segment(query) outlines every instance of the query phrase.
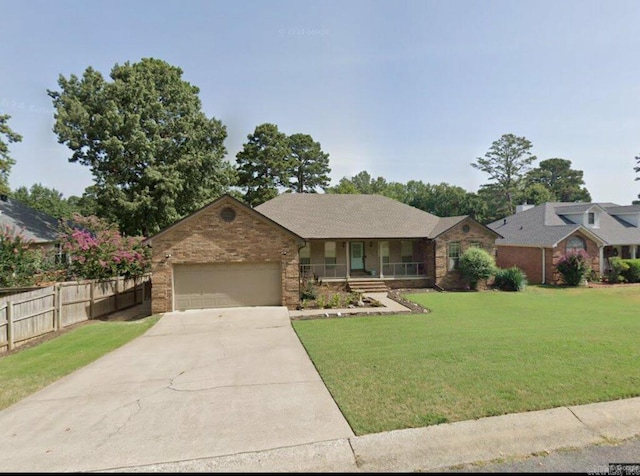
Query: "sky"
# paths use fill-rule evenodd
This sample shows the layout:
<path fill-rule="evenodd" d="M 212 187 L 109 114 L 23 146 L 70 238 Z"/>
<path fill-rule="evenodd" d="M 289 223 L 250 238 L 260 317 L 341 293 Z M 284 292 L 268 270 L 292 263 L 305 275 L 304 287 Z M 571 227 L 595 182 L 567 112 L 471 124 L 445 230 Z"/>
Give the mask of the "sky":
<path fill-rule="evenodd" d="M 149 58 L 159 58 L 183 70 L 183 79 L 198 87 L 204 114 L 222 121 L 227 129 L 227 159 L 231 162 L 258 124 L 275 123 L 284 134 L 309 133 L 329 155 L 332 185 L 363 170 L 397 183 L 418 180 L 433 184 L 445 182 L 475 192 L 490 180 L 487 174 L 470 166 L 505 133 L 530 139 L 538 161 L 558 157 L 572 161 L 572 168 L 584 171 L 584 179 L 594 201 L 630 204 L 640 193 L 635 157 L 640 154 L 640 4 L 637 0 L 526 0 L 359 1 L 197 0 L 91 0 L 0 0 L 0 114 L 11 114 L 9 125 L 24 141 L 10 145 L 10 154 L 16 161 L 8 180 L 12 189 L 39 183 L 62 192 L 64 196 L 79 195 L 93 182 L 88 167 L 67 161 L 72 152 L 53 134 L 54 112 L 47 90 L 58 90 L 58 76 L 81 75 L 89 65 L 107 77 L 114 65 Z"/>

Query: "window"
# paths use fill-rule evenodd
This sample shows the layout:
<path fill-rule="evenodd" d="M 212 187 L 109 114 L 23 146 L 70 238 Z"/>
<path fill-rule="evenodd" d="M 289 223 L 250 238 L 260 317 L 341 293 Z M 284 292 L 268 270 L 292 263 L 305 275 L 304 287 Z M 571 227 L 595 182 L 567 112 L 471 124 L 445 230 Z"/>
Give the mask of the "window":
<path fill-rule="evenodd" d="M 390 262 L 389 253 L 389 242 L 387 241 L 382 241 L 380 245 L 380 250 L 382 261 L 383 264 L 387 264 Z"/>
<path fill-rule="evenodd" d="M 595 223 L 595 213 L 593 212 L 589 212 L 588 215 L 588 224 L 590 225 L 594 225 Z"/>
<path fill-rule="evenodd" d="M 586 252 L 586 245 L 584 239 L 578 236 L 573 236 L 568 239 L 566 246 L 566 252 L 576 252 L 581 250 Z"/>
<path fill-rule="evenodd" d="M 403 263 L 412 262 L 413 260 L 413 242 L 404 240 L 402 241 L 401 242 L 401 260 Z"/>
<path fill-rule="evenodd" d="M 300 265 L 309 265 L 311 260 L 310 259 L 310 244 L 308 243 L 304 247 L 300 249 Z"/>
<path fill-rule="evenodd" d="M 482 242 L 478 241 L 470 241 L 469 244 L 469 248 L 478 248 L 482 249 L 483 247 L 483 246 Z"/>
<path fill-rule="evenodd" d="M 448 270 L 453 270 L 458 269 L 461 251 L 460 242 L 450 242 L 448 245 Z"/>
<path fill-rule="evenodd" d="M 324 256 L 325 258 L 325 265 L 335 267 L 336 261 L 336 243 L 332 241 L 325 242 Z"/>

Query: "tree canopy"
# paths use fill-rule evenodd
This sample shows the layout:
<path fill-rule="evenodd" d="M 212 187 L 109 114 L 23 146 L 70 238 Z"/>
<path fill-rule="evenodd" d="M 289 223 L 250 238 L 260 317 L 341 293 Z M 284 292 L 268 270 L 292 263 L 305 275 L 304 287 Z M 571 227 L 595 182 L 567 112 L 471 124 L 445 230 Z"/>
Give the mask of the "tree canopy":
<path fill-rule="evenodd" d="M 8 179 L 12 167 L 15 163 L 15 161 L 9 154 L 9 144 L 22 141 L 22 136 L 16 133 L 8 126 L 8 121 L 12 116 L 5 114 L 0 114 L 0 194 L 8 194 L 10 190 Z"/>
<path fill-rule="evenodd" d="M 343 177 L 336 186 L 327 189 L 327 193 L 352 194 L 374 194 L 383 195 L 441 217 L 449 216 L 470 215 L 480 221 L 486 218 L 486 206 L 476 194 L 468 192 L 461 187 L 451 185 L 446 183 L 434 184 L 423 183 L 422 181 L 411 180 L 406 183 L 394 182 L 388 182 L 381 176 L 374 178 L 366 171 L 362 171 L 350 178 Z"/>
<path fill-rule="evenodd" d="M 501 138 L 493 142 L 490 148 L 484 157 L 478 157 L 471 166 L 489 174 L 490 184 L 496 186 L 484 189 L 499 193 L 498 203 L 503 202 L 499 207 L 499 212 L 508 215 L 515 213 L 514 200 L 523 177 L 537 157 L 530 152 L 532 144 L 528 139 L 511 134 L 503 134 Z"/>
<path fill-rule="evenodd" d="M 27 205 L 50 215 L 56 218 L 70 218 L 72 214 L 80 211 L 79 207 L 67 199 L 63 198 L 63 194 L 54 188 L 49 188 L 39 183 L 37 183 L 28 188 L 24 186 L 19 187 L 12 192 L 12 197 Z"/>
<path fill-rule="evenodd" d="M 288 137 L 289 152 L 288 163 L 289 174 L 291 178 L 288 188 L 297 193 L 313 193 L 319 191 L 317 189 L 326 190 L 330 183 L 330 179 L 329 174 L 331 170 L 329 166 L 329 154 L 323 152 L 319 142 L 315 142 L 311 136 L 307 134 L 296 133 Z"/>
<path fill-rule="evenodd" d="M 571 169 L 571 160 L 559 158 L 551 158 L 540 162 L 537 168 L 530 170 L 525 177 L 525 181 L 527 185 L 536 184 L 540 184 L 551 193 L 551 197 L 544 201 L 577 202 L 591 202 L 591 196 L 589 192 L 584 186 L 583 171 Z"/>
<path fill-rule="evenodd" d="M 278 195 L 281 189 L 299 193 L 314 193 L 320 190 L 326 190 L 330 182 L 329 154 L 322 151 L 320 143 L 313 140 L 311 135 L 298 133 L 288 136 L 279 130 L 277 125 L 270 123 L 263 123 L 255 128 L 254 132 L 248 135 L 242 150 L 235 156 L 238 175 L 238 186 L 243 190 L 245 202 L 252 206 L 256 206 Z"/>
<path fill-rule="evenodd" d="M 54 131 L 60 143 L 67 145 L 73 152 L 69 160 L 89 167 L 94 177 L 95 197 L 98 215 L 117 223 L 122 231 L 129 235 L 150 235 L 171 224 L 227 191 L 235 179 L 233 167 L 224 160 L 226 128 L 219 120 L 207 117 L 201 110 L 198 88 L 183 80 L 181 69 L 158 59 L 145 58 L 136 63 L 115 64 L 110 73 L 110 81 L 105 80 L 100 72 L 88 67 L 80 78 L 72 74 L 68 79 L 61 75 L 58 81 L 59 91 L 48 90 L 55 109 Z"/>
<path fill-rule="evenodd" d="M 290 175 L 287 162 L 289 155 L 288 139 L 286 135 L 278 130 L 277 124 L 265 123 L 256 127 L 253 133 L 247 136 L 248 141 L 243 145 L 243 149 L 236 155 L 236 159 L 238 174 L 238 185 L 243 189 L 245 202 L 251 206 L 256 206 L 277 196 L 279 192 L 279 187 L 288 188 Z"/>

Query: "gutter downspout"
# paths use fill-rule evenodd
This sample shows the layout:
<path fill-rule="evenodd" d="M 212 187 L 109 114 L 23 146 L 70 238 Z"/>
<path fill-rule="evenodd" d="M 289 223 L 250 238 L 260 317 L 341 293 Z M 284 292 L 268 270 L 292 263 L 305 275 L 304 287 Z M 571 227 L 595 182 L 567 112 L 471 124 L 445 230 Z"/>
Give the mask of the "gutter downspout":
<path fill-rule="evenodd" d="M 543 247 L 541 247 L 542 255 L 542 277 L 541 284 L 546 284 L 546 265 L 545 252 L 545 248 Z"/>

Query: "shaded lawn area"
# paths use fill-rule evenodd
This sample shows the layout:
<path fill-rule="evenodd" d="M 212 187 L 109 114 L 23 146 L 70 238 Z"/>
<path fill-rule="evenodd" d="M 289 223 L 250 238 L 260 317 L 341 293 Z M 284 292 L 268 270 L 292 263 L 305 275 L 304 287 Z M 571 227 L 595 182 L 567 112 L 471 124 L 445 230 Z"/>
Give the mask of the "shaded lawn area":
<path fill-rule="evenodd" d="M 640 287 L 600 288 L 556 288 L 530 285 L 524 292 L 461 292 L 408 294 L 404 296 L 431 310 L 428 314 L 373 316 L 293 321 L 293 326 L 331 393 L 357 435 L 504 414 L 640 396 Z"/>
<path fill-rule="evenodd" d="M 7 355 L 0 354 L 0 410 L 5 408 L 30 395 L 68 374 L 88 364 L 139 336 L 156 323 L 161 316 L 155 315 L 131 321 L 105 321 L 95 320 L 89 321 L 80 326 L 32 347 L 28 347 Z"/>

